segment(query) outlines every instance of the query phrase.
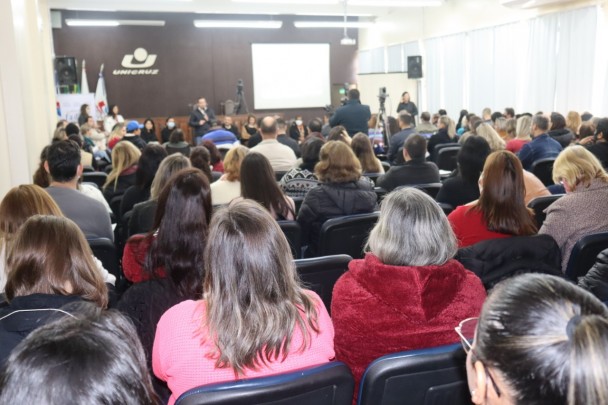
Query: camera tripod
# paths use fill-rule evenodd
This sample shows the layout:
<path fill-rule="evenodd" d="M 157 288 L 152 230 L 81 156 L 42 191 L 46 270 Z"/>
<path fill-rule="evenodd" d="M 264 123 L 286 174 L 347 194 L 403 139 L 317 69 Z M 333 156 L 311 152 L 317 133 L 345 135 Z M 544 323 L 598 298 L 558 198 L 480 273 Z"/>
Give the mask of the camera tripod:
<path fill-rule="evenodd" d="M 235 111 L 234 109 L 235 114 L 247 114 L 248 112 L 248 108 L 247 103 L 244 96 L 244 84 L 242 80 L 237 81 L 237 94 L 235 104 Z"/>
<path fill-rule="evenodd" d="M 385 97 L 379 96 L 380 107 L 377 115 L 376 128 L 375 126 L 376 133 L 382 122 L 382 128 L 383 142 L 387 147 L 389 143 L 389 139 L 392 134 L 390 133 L 390 129 L 386 114 L 385 103 Z"/>

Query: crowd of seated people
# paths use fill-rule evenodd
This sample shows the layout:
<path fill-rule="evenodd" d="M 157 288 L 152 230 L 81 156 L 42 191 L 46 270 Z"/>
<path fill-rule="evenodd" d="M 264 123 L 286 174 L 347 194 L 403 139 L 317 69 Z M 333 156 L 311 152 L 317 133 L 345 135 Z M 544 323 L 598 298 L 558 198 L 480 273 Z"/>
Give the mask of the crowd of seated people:
<path fill-rule="evenodd" d="M 18 185 L 3 197 L 0 209 L 0 361 L 5 367 L 0 383 L 0 398 L 19 398 L 28 384 L 36 385 L 35 395 L 48 395 L 32 367 L 46 374 L 54 362 L 74 360 L 88 378 L 86 359 L 70 351 L 45 355 L 51 346 L 79 345 L 99 363 L 99 373 L 127 363 L 136 371 L 116 382 L 117 393 L 136 392 L 127 403 L 174 403 L 183 392 L 201 385 L 244 378 L 272 375 L 336 360 L 346 362 L 358 384 L 368 364 L 384 354 L 457 343 L 454 326 L 476 317 L 476 339 L 463 339 L 473 403 L 510 403 L 547 397 L 554 403 L 603 403 L 608 394 L 603 383 L 606 356 L 586 353 L 608 345 L 608 311 L 587 290 L 608 303 L 607 248 L 586 276 L 572 282 L 542 274 L 513 277 L 498 284 L 488 295 L 480 278 L 456 260 L 458 249 L 497 239 L 544 234 L 555 240 L 560 252 L 561 272 L 565 273 L 574 244 L 586 235 L 608 232 L 608 220 L 601 209 L 608 196 L 607 151 L 608 118 L 594 120 L 584 114 L 517 114 L 508 107 L 504 113 L 484 110 L 480 117 L 463 109 L 456 124 L 444 111 L 437 112 L 434 128 L 430 112 L 422 112 L 418 127 L 408 111 L 398 113 L 399 130 L 388 141 L 388 155 L 376 154 L 369 134 L 341 126 L 322 128 L 322 119 L 311 120 L 308 128 L 299 114 L 291 124 L 279 117 L 251 118 L 243 129 L 223 127 L 242 141 L 227 148 L 202 135 L 200 146 L 189 145 L 171 116 L 158 136 L 152 121 L 126 123 L 115 108 L 107 121 L 112 132 L 106 139 L 107 178 L 99 187 L 86 181 L 84 166 L 106 157 L 86 150 L 92 130 L 84 108 L 81 127 L 71 122 L 43 152 L 33 185 Z M 319 295 L 303 286 L 295 267 L 291 248 L 277 221 L 298 221 L 304 257 L 318 256 L 321 230 L 327 219 L 379 211 L 378 222 L 369 232 L 363 258 L 353 260 L 334 286 L 330 315 Z M 114 241 L 120 258 L 121 284 L 96 259 L 86 240 L 100 237 Z M 459 146 L 454 172 L 440 172 L 435 161 L 439 144 Z M 563 194 L 545 210 L 546 218 L 541 225 L 527 203 L 552 192 Z M 537 160 L 554 157 L 550 188 L 530 171 Z M 102 339 L 121 337 L 115 353 L 98 354 L 87 339 Z M 545 373 L 534 372 L 557 350 L 543 337 L 559 336 L 560 361 Z M 435 198 L 411 186 L 429 183 L 443 183 Z M 534 313 L 546 316 L 532 328 L 523 328 Z M 157 141 L 164 138 L 185 143 L 177 149 Z M 60 386 L 76 375 L 68 374 L 51 378 Z M 581 361 L 601 361 L 595 368 L 581 366 Z M 514 364 L 517 356 L 527 356 L 526 363 Z M 391 164 L 385 175 L 381 160 Z M 540 339 L 534 347 L 528 347 L 531 338 Z M 109 376 L 98 383 L 113 384 Z"/>

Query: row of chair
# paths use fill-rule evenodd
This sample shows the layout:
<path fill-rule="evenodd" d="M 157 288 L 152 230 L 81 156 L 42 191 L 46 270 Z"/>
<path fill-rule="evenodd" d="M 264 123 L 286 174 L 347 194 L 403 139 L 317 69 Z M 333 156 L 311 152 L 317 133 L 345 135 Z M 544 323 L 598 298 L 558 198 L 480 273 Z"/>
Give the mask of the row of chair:
<path fill-rule="evenodd" d="M 423 405 L 446 404 L 459 405 L 470 404 L 465 365 L 466 355 L 460 344 L 390 354 L 377 359 L 369 365 L 361 380 L 357 404 L 362 405 Z M 330 363 L 272 376 L 240 380 L 197 387 L 182 394 L 176 401 L 176 405 L 240 405 L 249 404 L 298 405 L 351 405 L 353 400 L 354 380 L 351 372 L 344 363 L 336 361 Z"/>

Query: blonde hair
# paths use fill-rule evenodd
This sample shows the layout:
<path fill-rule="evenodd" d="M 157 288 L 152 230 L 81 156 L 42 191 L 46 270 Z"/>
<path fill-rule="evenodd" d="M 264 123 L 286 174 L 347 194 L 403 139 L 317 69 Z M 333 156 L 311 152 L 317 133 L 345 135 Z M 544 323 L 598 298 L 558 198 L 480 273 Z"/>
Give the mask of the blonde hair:
<path fill-rule="evenodd" d="M 112 183 L 114 190 L 116 188 L 120 174 L 126 169 L 136 164 L 141 156 L 140 150 L 130 142 L 126 141 L 117 143 L 112 152 L 112 163 L 113 169 L 109 174 L 103 187 L 104 191 Z"/>
<path fill-rule="evenodd" d="M 495 130 L 492 126 L 486 123 L 481 123 L 476 130 L 476 135 L 480 136 L 486 140 L 490 146 L 490 147 L 493 152 L 505 149 L 505 142 Z"/>
<path fill-rule="evenodd" d="M 578 145 L 574 145 L 563 150 L 556 159 L 553 169 L 553 180 L 556 184 L 564 180 L 573 192 L 578 186 L 588 187 L 593 179 L 599 179 L 604 182 L 608 182 L 608 175 L 597 158 L 583 146 Z"/>
<path fill-rule="evenodd" d="M 532 117 L 525 115 L 517 119 L 516 131 L 516 135 L 517 139 L 529 140 L 531 139 L 532 123 Z"/>
<path fill-rule="evenodd" d="M 446 115 L 442 115 L 439 119 L 439 123 L 440 123 L 444 125 L 450 138 L 454 138 L 456 134 L 455 124 L 453 120 L 448 116 Z"/>
<path fill-rule="evenodd" d="M 569 111 L 567 115 L 566 122 L 566 128 L 567 128 L 574 134 L 578 134 L 582 121 L 581 117 L 579 113 L 575 111 Z"/>
<path fill-rule="evenodd" d="M 125 124 L 123 123 L 117 123 L 113 128 L 108 138 L 108 145 L 114 138 L 122 139 L 124 135 L 122 134 L 122 130 L 125 126 Z"/>
<path fill-rule="evenodd" d="M 173 174 L 183 169 L 191 167 L 191 161 L 180 153 L 173 154 L 163 159 L 152 182 L 150 192 L 150 199 L 155 200 L 159 198 L 161 192 Z"/>
<path fill-rule="evenodd" d="M 362 170 L 361 165 L 350 146 L 343 142 L 339 141 L 329 141 L 320 149 L 320 160 L 315 166 L 315 173 L 318 179 L 322 182 L 331 182 L 342 183 L 356 181 L 361 177 Z"/>
<path fill-rule="evenodd" d="M 227 180 L 232 182 L 240 180 L 240 172 L 241 164 L 244 158 L 249 151 L 247 147 L 241 145 L 231 148 L 226 154 L 223 161 L 224 167 L 224 172 L 227 176 Z"/>

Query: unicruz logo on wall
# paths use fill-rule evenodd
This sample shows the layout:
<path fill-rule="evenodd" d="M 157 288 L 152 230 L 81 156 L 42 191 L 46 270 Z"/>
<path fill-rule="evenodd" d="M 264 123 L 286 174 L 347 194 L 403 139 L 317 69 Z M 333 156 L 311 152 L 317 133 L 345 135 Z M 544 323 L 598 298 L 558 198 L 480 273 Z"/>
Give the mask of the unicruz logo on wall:
<path fill-rule="evenodd" d="M 156 61 L 158 55 L 148 53 L 146 49 L 139 47 L 131 54 L 124 55 L 121 65 L 124 69 L 115 69 L 113 72 L 114 75 L 157 75 L 159 71 L 158 69 L 152 69 L 152 67 Z"/>

